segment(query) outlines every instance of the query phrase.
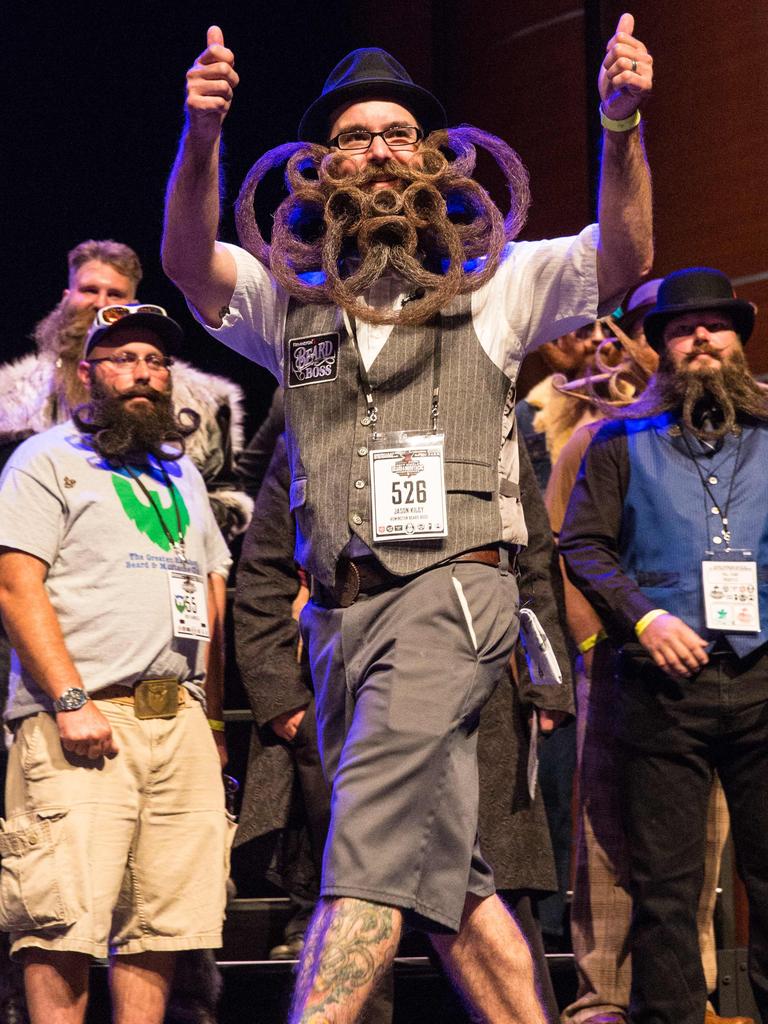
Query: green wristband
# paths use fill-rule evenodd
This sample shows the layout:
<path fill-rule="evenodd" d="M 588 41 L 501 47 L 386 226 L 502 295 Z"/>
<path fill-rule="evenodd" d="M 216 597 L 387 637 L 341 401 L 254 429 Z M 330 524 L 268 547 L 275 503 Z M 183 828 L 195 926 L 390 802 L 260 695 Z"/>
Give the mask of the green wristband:
<path fill-rule="evenodd" d="M 630 131 L 639 125 L 641 120 L 641 115 L 638 108 L 633 114 L 626 118 L 621 120 L 615 120 L 607 116 L 600 105 L 600 118 L 602 126 L 608 130 L 613 132 L 620 133 Z"/>

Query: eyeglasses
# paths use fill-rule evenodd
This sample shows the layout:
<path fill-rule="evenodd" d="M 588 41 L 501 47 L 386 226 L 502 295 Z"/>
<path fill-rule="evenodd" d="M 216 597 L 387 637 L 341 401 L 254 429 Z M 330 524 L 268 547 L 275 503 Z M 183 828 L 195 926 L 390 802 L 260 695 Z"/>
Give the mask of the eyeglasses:
<path fill-rule="evenodd" d="M 173 357 L 157 355 L 153 353 L 146 355 L 140 355 L 132 351 L 127 351 L 100 358 L 94 358 L 86 360 L 89 364 L 109 363 L 117 374 L 133 373 L 138 364 L 143 361 L 151 374 L 166 374 L 173 364 Z"/>
<path fill-rule="evenodd" d="M 339 133 L 336 137 L 328 141 L 327 145 L 343 151 L 350 151 L 363 152 L 369 149 L 376 137 L 381 137 L 390 149 L 398 149 L 413 146 L 424 137 L 422 130 L 416 126 L 405 125 L 391 126 L 383 131 L 373 132 L 362 129 L 355 129 Z"/>
<path fill-rule="evenodd" d="M 142 313 L 165 317 L 169 316 L 163 307 L 151 304 L 126 304 L 124 305 L 107 305 L 98 310 L 95 317 L 94 326 L 107 327 L 132 314 Z"/>

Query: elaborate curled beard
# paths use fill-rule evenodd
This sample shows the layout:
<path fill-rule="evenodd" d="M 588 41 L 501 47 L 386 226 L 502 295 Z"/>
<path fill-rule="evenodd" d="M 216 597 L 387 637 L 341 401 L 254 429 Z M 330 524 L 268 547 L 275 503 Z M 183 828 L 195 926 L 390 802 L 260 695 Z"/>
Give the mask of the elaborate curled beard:
<path fill-rule="evenodd" d="M 457 295 L 476 290 L 495 273 L 505 244 L 517 236 L 525 221 L 530 200 L 527 171 L 516 153 L 499 138 L 467 125 L 432 133 L 419 147 L 420 167 L 391 160 L 350 175 L 340 169 L 350 154 L 315 144 L 289 143 L 268 152 L 251 168 L 243 184 L 236 205 L 237 230 L 242 245 L 262 262 L 289 294 L 306 303 L 339 305 L 350 315 L 370 323 L 422 324 Z M 284 164 L 288 195 L 276 209 L 271 244 L 265 242 L 254 216 L 254 194 L 268 171 Z M 488 151 L 501 169 L 509 192 L 510 210 L 504 218 L 484 188 L 471 177 L 476 161 L 476 145 Z M 396 271 L 417 294 L 399 309 L 372 308 L 361 294 L 386 271 Z M 380 179 L 395 179 L 398 187 L 371 191 L 365 187 Z"/>
<path fill-rule="evenodd" d="M 584 376 L 577 379 L 569 378 L 565 372 L 556 372 L 553 376 L 552 385 L 559 391 L 590 405 L 608 417 L 613 417 L 615 408 L 626 406 L 637 401 L 637 396 L 643 392 L 659 365 L 659 357 L 646 341 L 629 337 L 609 316 L 600 320 L 608 335 L 598 344 L 592 363 L 586 369 Z M 546 353 L 545 358 L 549 359 L 550 353 Z"/>
<path fill-rule="evenodd" d="M 660 356 L 659 369 L 640 398 L 634 403 L 611 413 L 615 418 L 630 419 L 651 418 L 666 412 L 678 413 L 686 430 L 697 437 L 709 441 L 718 439 L 735 430 L 740 417 L 768 422 L 768 391 L 754 380 L 742 351 L 736 350 L 717 368 L 690 370 L 685 366 L 677 368 L 664 351 Z M 716 415 L 706 426 L 702 426 L 701 414 L 713 410 Z M 716 359 L 720 355 L 714 350 L 710 353 Z"/>
<path fill-rule="evenodd" d="M 75 409 L 72 415 L 75 424 L 82 433 L 90 435 L 93 447 L 107 462 L 117 465 L 127 462 L 143 462 L 149 454 L 159 461 L 176 461 L 184 455 L 185 439 L 199 427 L 200 414 L 188 408 L 180 409 L 178 416 L 174 413 L 170 387 L 163 393 L 147 386 L 137 386 L 118 397 L 107 391 L 93 375 L 91 385 L 91 400 Z M 132 397 L 146 397 L 151 404 L 136 410 L 127 409 L 126 402 Z"/>

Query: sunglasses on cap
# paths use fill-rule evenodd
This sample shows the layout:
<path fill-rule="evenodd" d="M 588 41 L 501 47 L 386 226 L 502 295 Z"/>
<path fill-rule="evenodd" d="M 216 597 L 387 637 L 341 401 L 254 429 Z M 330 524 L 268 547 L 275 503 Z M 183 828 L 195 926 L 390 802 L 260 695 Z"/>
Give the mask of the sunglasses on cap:
<path fill-rule="evenodd" d="M 150 314 L 164 317 L 168 317 L 167 311 L 162 307 L 152 304 L 126 304 L 122 305 L 110 305 L 103 307 L 97 311 L 94 321 L 94 327 L 107 327 L 132 314 Z"/>

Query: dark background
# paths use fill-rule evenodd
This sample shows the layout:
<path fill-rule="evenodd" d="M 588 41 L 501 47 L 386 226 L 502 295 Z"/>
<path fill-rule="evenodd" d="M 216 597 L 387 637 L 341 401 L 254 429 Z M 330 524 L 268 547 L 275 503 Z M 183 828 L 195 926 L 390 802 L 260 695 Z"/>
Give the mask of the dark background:
<path fill-rule="evenodd" d="M 604 45 L 623 7 L 611 0 L 517 0 L 495 6 L 485 0 L 422 0 L 293 2 L 79 3 L 21 5 L 14 0 L 5 7 L 4 186 L 5 190 L 2 361 L 29 351 L 32 326 L 55 305 L 66 282 L 66 251 L 84 238 L 114 238 L 134 246 L 146 267 L 140 297 L 165 305 L 187 330 L 190 359 L 203 368 L 230 376 L 244 385 L 255 425 L 273 386 L 271 376 L 213 342 L 195 324 L 159 266 L 163 192 L 181 126 L 185 70 L 204 47 L 207 25 L 216 22 L 234 51 L 241 80 L 226 128 L 227 205 L 222 236 L 235 240 L 230 207 L 249 165 L 266 149 L 295 137 L 297 121 L 336 61 L 355 45 L 383 45 L 405 64 L 415 79 L 443 98 L 452 124 L 468 121 L 503 136 L 518 149 L 531 172 L 534 202 L 523 238 L 575 232 L 593 216 L 599 132 L 595 80 Z M 655 179 L 657 274 L 697 262 L 718 266 L 740 282 L 739 293 L 768 307 L 768 215 L 764 198 L 768 141 L 768 19 L 763 3 L 675 0 L 639 0 L 632 6 L 640 36 L 656 58 L 657 90 L 646 112 L 647 141 Z M 755 370 L 768 371 L 767 314 L 747 350 Z"/>

